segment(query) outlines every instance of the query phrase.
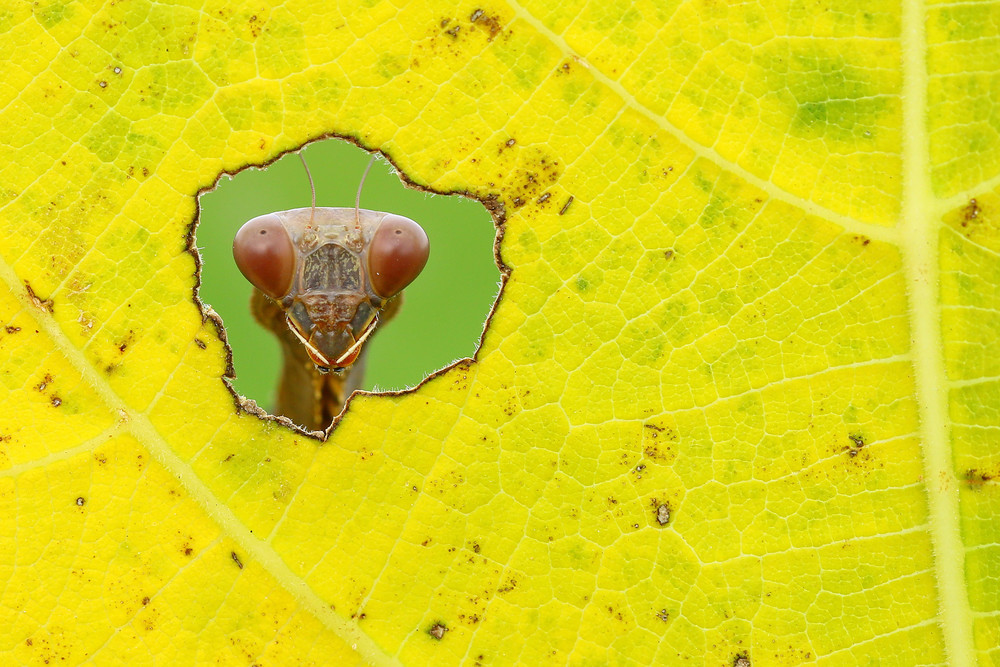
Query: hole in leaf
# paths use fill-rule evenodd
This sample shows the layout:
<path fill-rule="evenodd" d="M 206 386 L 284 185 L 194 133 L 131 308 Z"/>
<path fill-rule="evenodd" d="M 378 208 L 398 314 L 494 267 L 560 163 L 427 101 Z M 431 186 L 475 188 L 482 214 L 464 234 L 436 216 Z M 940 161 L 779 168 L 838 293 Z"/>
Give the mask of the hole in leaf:
<path fill-rule="evenodd" d="M 404 290 L 402 309 L 368 343 L 368 358 L 362 387 L 371 390 L 395 390 L 415 386 L 431 373 L 474 353 L 501 280 L 493 255 L 495 229 L 489 214 L 479 202 L 459 196 L 438 196 L 405 187 L 387 161 L 380 157 L 369 172 L 361 197 L 361 208 L 398 214 L 416 220 L 428 234 L 431 249 L 429 261 L 419 277 Z M 232 254 L 233 236 L 246 221 L 266 213 L 311 206 L 310 184 L 297 154 L 290 153 L 263 169 L 245 169 L 231 178 L 223 177 L 215 190 L 202 194 L 196 243 L 203 258 L 200 297 L 222 316 L 233 353 L 236 390 L 271 411 L 283 359 L 275 336 L 257 323 L 250 312 L 251 286 L 237 268 Z M 317 207 L 353 207 L 357 188 L 371 154 L 347 142 L 331 140 L 311 144 L 304 152 L 315 182 Z"/>

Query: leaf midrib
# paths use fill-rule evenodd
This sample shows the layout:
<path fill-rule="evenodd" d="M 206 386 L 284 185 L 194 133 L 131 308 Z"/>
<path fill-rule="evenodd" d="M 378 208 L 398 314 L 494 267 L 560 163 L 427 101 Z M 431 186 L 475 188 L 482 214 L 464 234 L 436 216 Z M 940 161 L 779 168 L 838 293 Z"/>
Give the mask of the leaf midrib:
<path fill-rule="evenodd" d="M 927 124 L 927 48 L 925 28 L 926 10 L 923 2 L 903 2 L 902 30 L 903 100 L 903 198 L 898 228 L 901 232 L 899 245 L 907 283 L 916 394 L 919 414 L 931 537 L 933 545 L 940 622 L 947 655 L 953 664 L 975 664 L 972 621 L 964 569 L 965 551 L 961 536 L 958 482 L 952 469 L 948 415 L 948 387 L 943 354 L 944 349 L 941 329 L 939 235 L 941 227 L 940 208 L 933 195 Z"/>

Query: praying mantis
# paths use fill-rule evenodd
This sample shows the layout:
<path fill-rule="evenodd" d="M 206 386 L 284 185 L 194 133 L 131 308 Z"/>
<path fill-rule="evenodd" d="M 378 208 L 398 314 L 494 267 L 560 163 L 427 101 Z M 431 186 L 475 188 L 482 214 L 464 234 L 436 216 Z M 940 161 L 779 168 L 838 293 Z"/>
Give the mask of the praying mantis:
<path fill-rule="evenodd" d="M 283 363 L 274 410 L 309 430 L 321 430 L 330 424 L 341 412 L 350 393 L 360 387 L 365 365 L 365 344 L 375 332 L 395 315 L 401 304 L 401 291 L 419 276 L 429 257 L 429 240 L 417 222 L 400 215 L 360 208 L 361 189 L 375 158 L 370 161 L 359 184 L 354 207 L 317 207 L 315 189 L 305 158 L 301 158 L 312 188 L 312 206 L 258 215 L 244 224 L 234 237 L 233 254 L 238 268 L 254 287 L 250 309 L 258 322 L 277 336 L 282 349 Z"/>

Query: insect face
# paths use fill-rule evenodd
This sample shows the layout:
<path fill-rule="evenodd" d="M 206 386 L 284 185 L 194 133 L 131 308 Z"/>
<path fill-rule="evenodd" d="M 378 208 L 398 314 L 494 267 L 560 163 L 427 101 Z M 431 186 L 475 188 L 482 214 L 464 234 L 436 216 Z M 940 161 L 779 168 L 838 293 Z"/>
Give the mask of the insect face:
<path fill-rule="evenodd" d="M 234 256 L 241 271 L 252 284 L 277 302 L 285 312 L 289 328 L 303 344 L 313 362 L 322 371 L 348 368 L 359 356 L 363 344 L 376 328 L 379 312 L 389 300 L 416 278 L 426 263 L 429 252 L 429 244 L 425 233 L 416 222 L 398 215 L 360 209 L 319 207 L 296 209 L 259 216 L 246 223 L 237 234 L 234 243 Z"/>

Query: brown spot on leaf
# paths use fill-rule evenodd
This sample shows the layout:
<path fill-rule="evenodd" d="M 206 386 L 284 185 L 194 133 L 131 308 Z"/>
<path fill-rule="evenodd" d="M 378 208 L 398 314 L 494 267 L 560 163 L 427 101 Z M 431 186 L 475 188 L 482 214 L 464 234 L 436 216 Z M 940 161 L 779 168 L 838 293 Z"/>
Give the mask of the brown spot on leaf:
<path fill-rule="evenodd" d="M 53 396 L 51 399 L 51 404 L 53 407 L 57 407 L 61 406 L 62 402 L 61 398 L 57 396 Z"/>
<path fill-rule="evenodd" d="M 141 604 L 144 606 L 148 605 L 150 601 L 150 597 L 146 596 L 142 598 Z"/>
<path fill-rule="evenodd" d="M 977 490 L 987 483 L 992 481 L 995 475 L 988 472 L 984 472 L 977 469 L 967 469 L 964 475 L 964 480 L 969 487 L 974 490 Z"/>
<path fill-rule="evenodd" d="M 21 331 L 21 328 L 16 326 L 7 326 L 6 325 L 5 330 L 7 334 L 13 334 Z"/>
<path fill-rule="evenodd" d="M 670 507 L 666 503 L 657 505 L 655 512 L 655 516 L 657 523 L 661 526 L 667 525 L 669 523 L 671 516 Z"/>
<path fill-rule="evenodd" d="M 507 583 L 497 589 L 497 593 L 507 593 L 513 591 L 517 585 L 517 581 L 513 579 L 509 579 Z"/>
<path fill-rule="evenodd" d="M 445 634 L 448 630 L 447 626 L 442 622 L 438 621 L 433 624 L 427 631 L 429 635 L 435 639 L 440 640 L 444 637 Z"/>
<path fill-rule="evenodd" d="M 488 41 L 492 41 L 502 30 L 499 18 L 494 15 L 488 15 L 483 9 L 475 9 L 470 16 L 470 21 L 477 26 L 486 30 L 489 32 Z"/>
<path fill-rule="evenodd" d="M 85 498 L 81 496 L 76 498 L 75 502 L 77 506 L 84 506 L 86 502 Z"/>
<path fill-rule="evenodd" d="M 51 299 L 41 299 L 34 291 L 30 284 L 26 280 L 24 283 L 27 294 L 33 305 L 37 308 L 49 312 L 50 314 L 54 312 L 54 307 Z"/>
<path fill-rule="evenodd" d="M 133 342 L 134 338 L 134 330 L 129 330 L 126 336 L 119 342 L 117 346 L 119 353 L 124 354 L 129 345 Z"/>
<path fill-rule="evenodd" d="M 751 661 L 746 653 L 740 653 L 735 656 L 732 663 L 733 667 L 751 667 Z"/>
<path fill-rule="evenodd" d="M 52 374 L 46 374 L 40 383 L 34 387 L 36 391 L 42 392 L 53 380 Z"/>
<path fill-rule="evenodd" d="M 961 223 L 962 227 L 967 227 L 971 221 L 972 222 L 978 219 L 982 211 L 976 199 L 972 198 L 966 206 L 962 210 L 962 221 Z"/>
<path fill-rule="evenodd" d="M 857 433 L 853 433 L 848 436 L 853 445 L 849 450 L 847 454 L 851 457 L 855 457 L 866 444 L 862 434 Z"/>

